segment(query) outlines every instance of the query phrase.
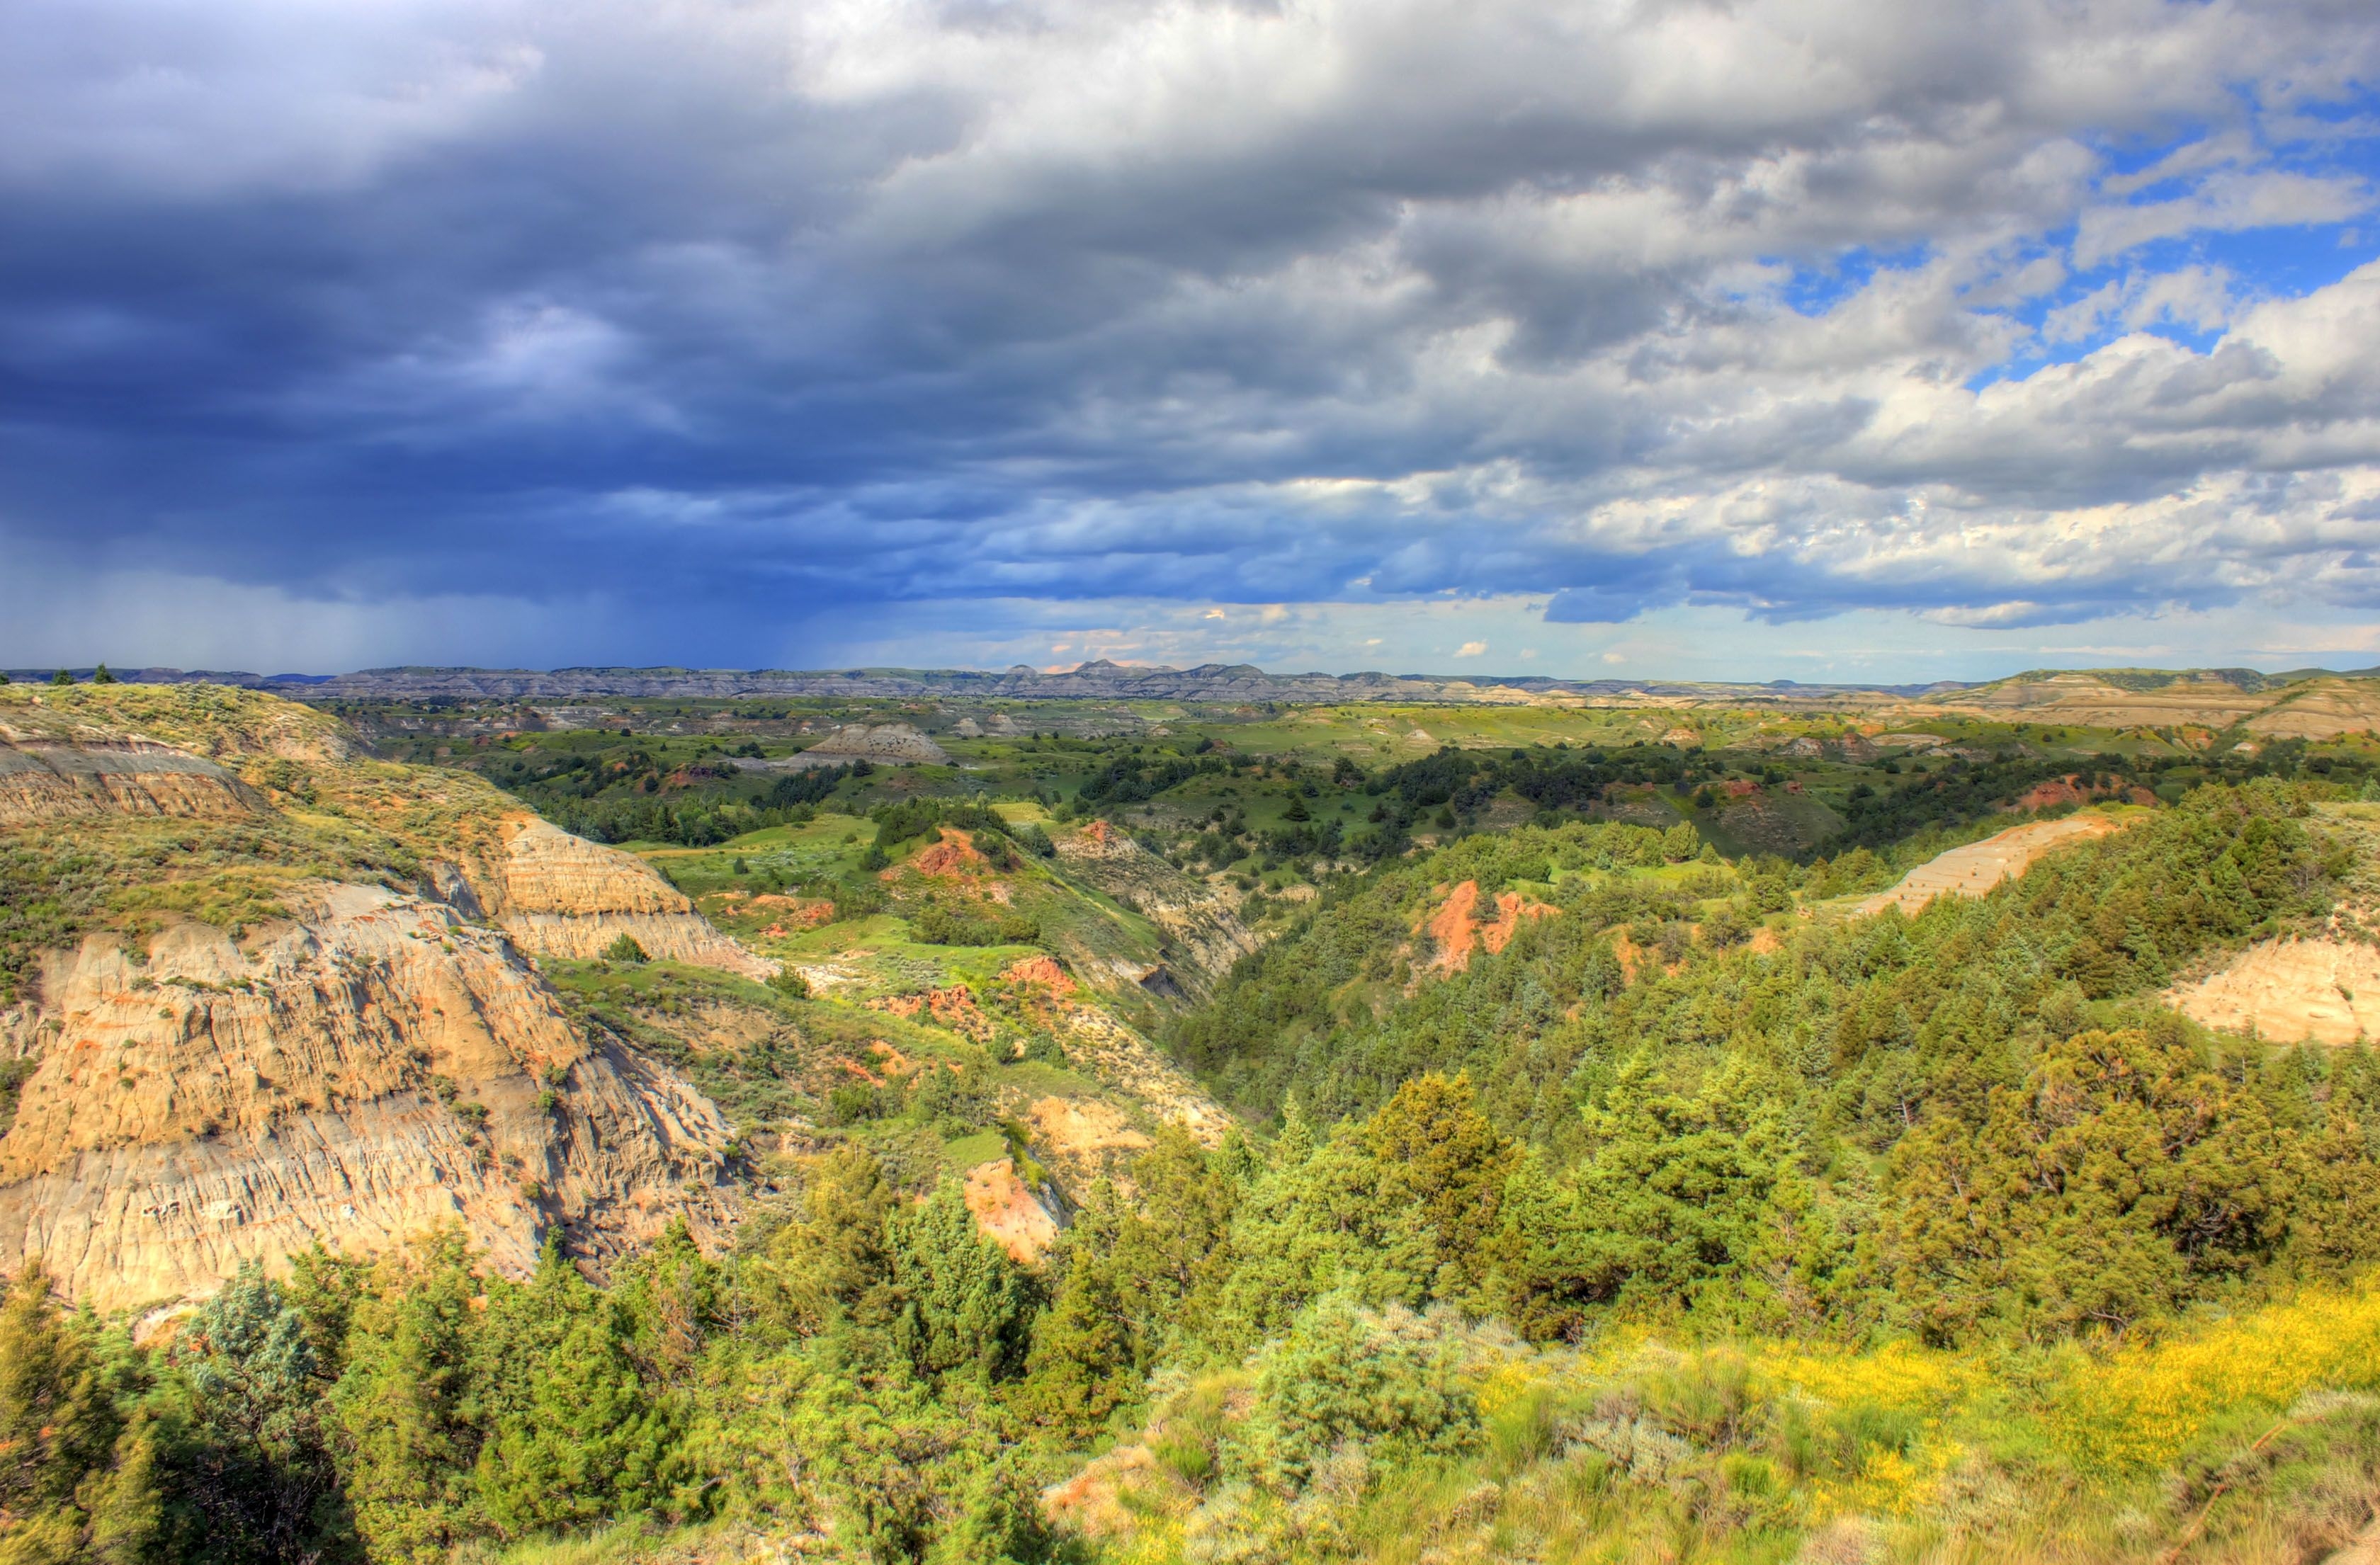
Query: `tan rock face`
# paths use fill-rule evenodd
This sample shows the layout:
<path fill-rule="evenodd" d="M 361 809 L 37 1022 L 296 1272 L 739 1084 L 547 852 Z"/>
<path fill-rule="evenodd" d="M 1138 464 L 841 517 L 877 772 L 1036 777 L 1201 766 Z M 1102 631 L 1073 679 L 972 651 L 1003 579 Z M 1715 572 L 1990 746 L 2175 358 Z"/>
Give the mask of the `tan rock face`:
<path fill-rule="evenodd" d="M 1027 1111 L 1037 1142 L 1062 1157 L 1077 1158 L 1099 1152 L 1145 1150 L 1153 1145 L 1150 1136 L 1133 1127 L 1123 1113 L 1113 1105 L 1100 1100 L 1046 1097 L 1034 1101 Z"/>
<path fill-rule="evenodd" d="M 746 950 L 697 914 L 689 901 L 649 866 L 630 855 L 576 837 L 537 818 L 520 815 L 504 822 L 503 853 L 472 880 L 472 891 L 488 914 L 527 951 L 580 960 L 597 958 L 623 934 L 629 935 L 652 958 L 708 966 L 760 980 L 771 975 L 778 965 Z"/>
<path fill-rule="evenodd" d="M 2294 940 L 2258 943 L 2203 980 L 2167 991 L 2166 1001 L 2204 1025 L 2227 1031 L 2254 1034 L 2272 1042 L 2346 1045 L 2380 1034 L 2380 952 L 2364 944 L 2328 940 Z"/>
<path fill-rule="evenodd" d="M 2008 830 L 1982 841 L 1946 852 L 1911 871 L 1895 887 L 1860 903 L 1854 915 L 1864 916 L 1895 905 L 1912 916 L 1938 895 L 1983 896 L 2003 880 L 2022 876 L 2038 858 L 2054 849 L 2122 830 L 2120 821 L 2100 815 L 2080 814 L 2051 821 L 2033 822 Z"/>
<path fill-rule="evenodd" d="M 552 991 L 501 933 L 463 926 L 449 906 L 371 887 L 322 886 L 295 920 L 238 942 L 205 925 L 178 925 L 153 940 L 144 960 L 101 936 L 51 960 L 37 1003 L 16 1008 L 0 1037 L 39 1060 L 0 1148 L 0 1271 L 37 1254 L 69 1293 L 105 1310 L 206 1292 L 250 1257 L 273 1263 L 318 1240 L 334 1248 L 374 1251 L 439 1223 L 463 1222 L 501 1268 L 528 1268 L 542 1228 L 561 1220 L 577 1247 L 601 1258 L 650 1237 L 678 1211 L 707 1234 L 729 1216 L 720 1154 L 727 1131 L 709 1100 L 651 1063 L 614 1048 L 590 1051 L 568 1025 Z"/>
<path fill-rule="evenodd" d="M 37 1254 L 71 1294 L 108 1309 L 205 1293 L 248 1258 L 275 1263 L 310 1244 L 368 1252 L 457 1220 L 500 1268 L 528 1268 L 541 1231 L 558 1222 L 577 1252 L 601 1260 L 650 1237 L 681 1212 L 706 1237 L 730 1217 L 719 1112 L 688 1085 L 617 1041 L 589 1046 L 522 950 L 591 957 L 626 932 L 650 953 L 763 977 L 773 966 L 736 947 L 643 863 L 539 822 L 476 778 L 372 760 L 326 715 L 254 693 L 204 687 L 85 687 L 50 692 L 0 689 L 0 835 L 44 850 L 83 850 L 140 913 L 121 918 L 94 903 L 73 946 L 43 954 L 10 986 L 23 999 L 0 1010 L 0 1053 L 35 1062 L 0 1143 L 0 1272 Z M 176 905 L 207 909 L 233 928 L 179 919 Z"/>
<path fill-rule="evenodd" d="M 1230 1115 L 1171 1059 L 1129 1026 L 1097 1006 L 1083 1005 L 1067 1008 L 1065 1047 L 1070 1064 L 1143 1102 L 1160 1121 L 1180 1125 L 1207 1147 L 1217 1146 L 1233 1123 Z"/>
<path fill-rule="evenodd" d="M 2248 720 L 2243 725 L 2250 732 L 2270 738 L 2327 739 L 2349 734 L 2380 732 L 2380 682 L 2366 680 L 2314 680 L 2294 688 L 2278 705 Z"/>
<path fill-rule="evenodd" d="M 2025 721 L 2113 728 L 2194 723 L 2222 727 L 2249 717 L 2275 703 L 2272 695 L 2254 695 L 2220 681 L 2179 682 L 2146 691 L 2127 689 L 2089 673 L 2074 673 L 1991 687 L 1984 691 L 1949 697 L 1937 704 L 1940 710 L 2002 714 L 2020 711 Z"/>

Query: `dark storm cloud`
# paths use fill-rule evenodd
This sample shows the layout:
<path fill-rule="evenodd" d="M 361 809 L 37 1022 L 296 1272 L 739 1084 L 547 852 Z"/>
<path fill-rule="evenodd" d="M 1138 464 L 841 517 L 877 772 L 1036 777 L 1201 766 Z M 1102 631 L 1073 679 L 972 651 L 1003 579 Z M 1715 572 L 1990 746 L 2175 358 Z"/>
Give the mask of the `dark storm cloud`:
<path fill-rule="evenodd" d="M 26 0 L 0 18 L 0 537 L 61 581 L 138 568 L 359 604 L 473 591 L 524 603 L 606 600 L 649 627 L 700 612 L 705 644 L 728 656 L 745 627 L 899 599 L 1149 597 L 1235 601 L 1548 592 L 1554 619 L 1612 619 L 1671 602 L 1729 602 L 1772 620 L 1881 606 L 2020 624 L 2287 590 L 2371 602 L 2380 283 L 2362 273 L 2294 298 L 2175 249 L 2196 233 L 2345 224 L 2374 207 L 2356 137 L 2303 128 L 2368 102 L 2380 41 L 2351 5 L 1892 6 L 1856 0 L 1589 8 L 1517 4 L 387 6 Z M 1968 389 L 2045 343 L 2034 321 L 2059 306 L 2083 336 L 2063 362 Z M 2129 333 L 2172 319 L 2185 266 L 2211 347 Z M 2161 169 L 2111 182 L 2115 151 L 2177 147 Z"/>

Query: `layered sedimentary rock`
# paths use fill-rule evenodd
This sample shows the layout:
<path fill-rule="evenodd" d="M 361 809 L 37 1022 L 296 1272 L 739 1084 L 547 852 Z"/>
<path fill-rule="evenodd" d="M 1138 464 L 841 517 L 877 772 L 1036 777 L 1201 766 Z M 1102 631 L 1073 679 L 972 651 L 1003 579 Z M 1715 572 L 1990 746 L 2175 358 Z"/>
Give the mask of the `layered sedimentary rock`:
<path fill-rule="evenodd" d="M 37 999 L 0 1017 L 0 1047 L 35 1062 L 0 1149 L 0 1271 L 36 1255 L 70 1294 L 106 1310 L 206 1292 L 250 1257 L 273 1262 L 311 1244 L 370 1252 L 437 1225 L 460 1221 L 500 1268 L 528 1268 L 544 1227 L 560 1221 L 580 1251 L 600 1258 L 652 1235 L 674 1214 L 708 1231 L 726 1218 L 725 1126 L 707 1099 L 662 1069 L 617 1048 L 593 1049 L 571 1027 L 552 992 L 502 932 L 468 926 L 451 906 L 371 886 L 315 887 L 293 918 L 235 940 L 209 925 L 176 924 L 140 947 L 101 934 L 50 960 Z"/>
<path fill-rule="evenodd" d="M 224 818 L 254 813 L 263 803 L 256 792 L 214 761 L 153 742 L 112 734 L 81 744 L 60 743 L 35 733 L 0 726 L 0 827 L 31 826 L 115 815 L 189 818 Z"/>
<path fill-rule="evenodd" d="M 2246 721 L 2242 727 L 2260 737 L 2324 740 L 2351 734 L 2380 732 L 2380 680 L 2318 679 L 2293 689 L 2279 704 Z"/>
<path fill-rule="evenodd" d="M 0 692 L 0 842 L 82 881 L 57 904 L 70 919 L 62 949 L 12 952 L 0 1048 L 23 1078 L 11 1122 L 0 1122 L 0 1272 L 36 1254 L 71 1295 L 107 1309 L 203 1294 L 249 1258 L 273 1262 L 310 1244 L 369 1252 L 457 1221 L 499 1268 L 527 1268 L 545 1231 L 559 1224 L 576 1252 L 601 1263 L 683 1215 L 701 1237 L 720 1231 L 732 1201 L 722 1116 L 688 1084 L 615 1038 L 578 1031 L 528 952 L 590 957 L 627 933 L 649 953 L 764 977 L 773 966 L 735 946 L 643 862 L 538 821 L 478 778 L 374 761 L 327 715 L 249 691 L 122 687 Z"/>
<path fill-rule="evenodd" d="M 916 727 L 903 722 L 876 725 L 854 724 L 843 728 L 802 752 L 804 757 L 837 760 L 860 759 L 894 764 L 948 764 L 952 758 L 941 746 Z"/>
<path fill-rule="evenodd" d="M 708 966 L 762 980 L 774 972 L 777 964 L 749 952 L 700 916 L 689 901 L 649 866 L 633 855 L 576 837 L 533 816 L 516 816 L 504 821 L 501 852 L 467 872 L 472 902 L 528 951 L 581 960 L 600 957 L 625 934 L 650 957 Z"/>

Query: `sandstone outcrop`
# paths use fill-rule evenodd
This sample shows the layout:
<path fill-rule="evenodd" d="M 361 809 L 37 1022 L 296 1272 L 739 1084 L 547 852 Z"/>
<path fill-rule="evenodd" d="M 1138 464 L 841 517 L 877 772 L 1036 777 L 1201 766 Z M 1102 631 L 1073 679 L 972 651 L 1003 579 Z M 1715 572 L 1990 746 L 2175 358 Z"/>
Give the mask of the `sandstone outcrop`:
<path fill-rule="evenodd" d="M 2278 704 L 2247 720 L 2241 726 L 2261 737 L 2325 740 L 2350 734 L 2380 732 L 2380 680 L 2318 679 L 2292 689 Z"/>
<path fill-rule="evenodd" d="M 601 1263 L 684 1215 L 700 1237 L 717 1233 L 730 1214 L 726 1124 L 700 1093 L 621 1039 L 580 1030 L 525 952 L 593 957 L 625 932 L 650 954 L 763 977 L 774 968 L 714 929 L 642 861 L 554 830 L 476 777 L 374 760 L 328 715 L 254 692 L 202 687 L 0 688 L 0 836 L 30 864 L 84 878 L 57 950 L 12 949 L 0 1006 L 0 1052 L 26 1071 L 12 1121 L 0 1124 L 0 1271 L 37 1254 L 71 1295 L 108 1309 L 206 1293 L 246 1259 L 274 1263 L 310 1244 L 366 1252 L 458 1221 L 500 1268 L 528 1268 L 543 1232 L 558 1224 L 577 1254 Z"/>
<path fill-rule="evenodd" d="M 504 822 L 502 851 L 468 877 L 473 903 L 527 951 L 582 960 L 601 957 L 623 934 L 632 938 L 649 957 L 707 966 L 757 979 L 770 977 L 778 965 L 746 950 L 702 917 L 688 899 L 636 856 L 572 835 L 535 817 L 520 815 Z"/>
<path fill-rule="evenodd" d="M 2380 952 L 2363 943 L 2325 939 L 2265 941 L 2251 947 L 2204 978 L 2167 991 L 2166 1001 L 2204 1025 L 2226 1031 L 2251 1033 L 2270 1042 L 2344 1045 L 2380 1035 Z"/>
<path fill-rule="evenodd" d="M 837 760 L 862 759 L 891 764 L 950 764 L 951 756 L 918 729 L 904 722 L 879 725 L 853 724 L 841 729 L 801 753 L 808 758 L 832 758 Z"/>
<path fill-rule="evenodd" d="M 1145 1106 L 1158 1122 L 1180 1125 L 1206 1146 L 1217 1146 L 1233 1123 L 1231 1116 L 1179 1066 L 1131 1027 L 1096 1005 L 1083 1004 L 1066 1007 L 1062 1042 L 1069 1064 Z"/>
<path fill-rule="evenodd" d="M 727 1130 L 709 1100 L 658 1065 L 618 1048 L 592 1048 L 572 1028 L 551 990 L 500 932 L 468 926 L 451 906 L 373 886 L 316 886 L 294 919 L 234 939 L 204 924 L 172 925 L 140 950 L 102 934 L 49 959 L 37 999 L 7 1013 L 0 1042 L 36 1062 L 0 1147 L 0 1271 L 36 1255 L 70 1294 L 105 1310 L 205 1293 L 249 1258 L 274 1262 L 315 1242 L 358 1252 L 382 1248 L 434 1225 L 461 1222 L 501 1268 L 528 1268 L 544 1227 L 559 1221 L 580 1252 L 602 1258 L 650 1236 L 677 1213 L 706 1233 L 725 1220 L 731 1197 L 721 1158 Z"/>
<path fill-rule="evenodd" d="M 1940 710 L 1998 715 L 2020 713 L 2024 721 L 2112 728 L 2191 723 L 2225 727 L 2273 706 L 2277 696 L 2222 679 L 2184 674 L 2149 687 L 2081 672 L 2009 680 L 1941 698 Z"/>

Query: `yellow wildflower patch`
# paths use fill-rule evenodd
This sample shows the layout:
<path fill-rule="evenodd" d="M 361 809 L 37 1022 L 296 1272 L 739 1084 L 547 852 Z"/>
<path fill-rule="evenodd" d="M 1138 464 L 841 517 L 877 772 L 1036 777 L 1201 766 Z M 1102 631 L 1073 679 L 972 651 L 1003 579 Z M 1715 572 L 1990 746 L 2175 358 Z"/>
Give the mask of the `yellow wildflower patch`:
<path fill-rule="evenodd" d="M 2081 1466 L 2108 1470 L 2140 1469 L 2170 1462 L 2227 1412 L 2258 1405 L 2279 1413 L 2310 1389 L 2380 1388 L 2380 1279 L 2351 1292 L 2311 1291 L 2293 1300 L 2121 1351 L 2070 1379 L 2052 1417 L 2052 1438 Z"/>

